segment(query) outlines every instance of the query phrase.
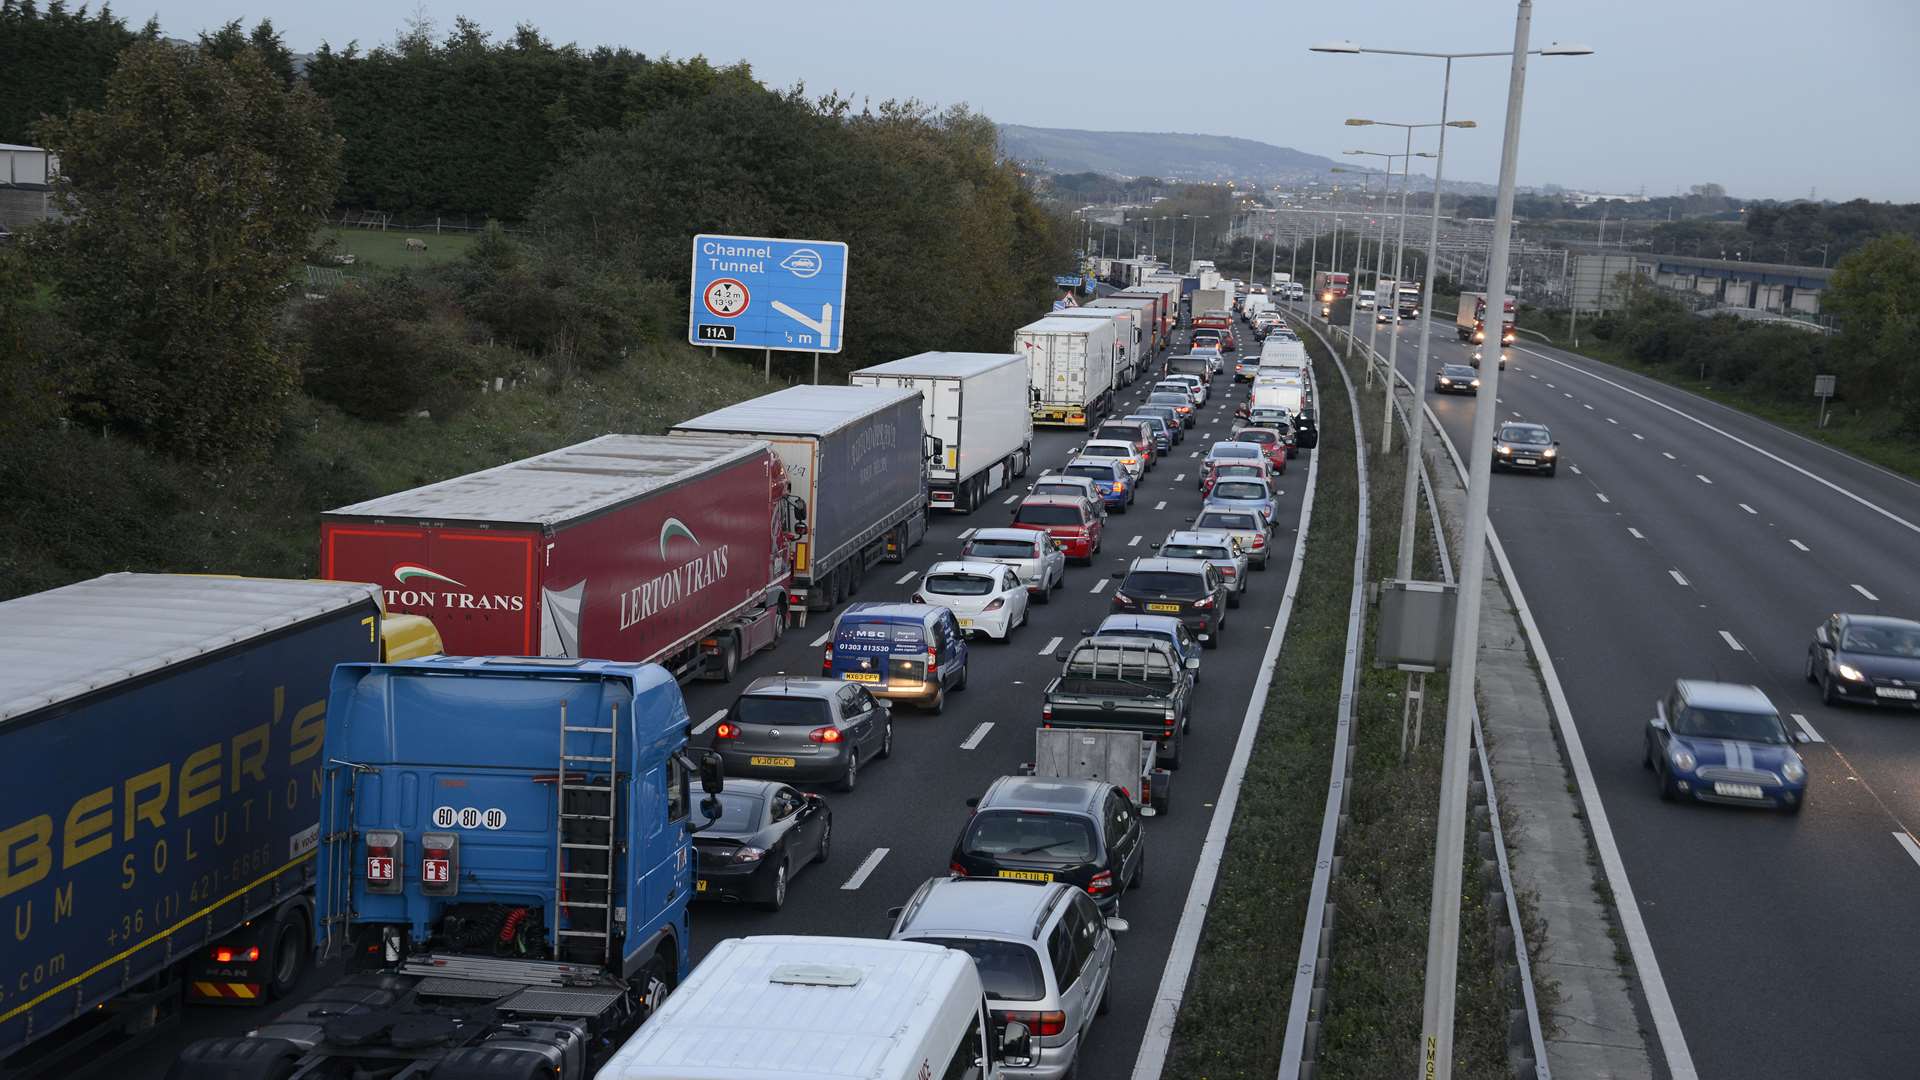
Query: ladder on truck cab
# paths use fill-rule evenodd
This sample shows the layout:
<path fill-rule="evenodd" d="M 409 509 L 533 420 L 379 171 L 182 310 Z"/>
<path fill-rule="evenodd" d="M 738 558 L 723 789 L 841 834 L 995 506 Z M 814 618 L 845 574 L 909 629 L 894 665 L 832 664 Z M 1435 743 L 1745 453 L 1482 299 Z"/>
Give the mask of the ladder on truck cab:
<path fill-rule="evenodd" d="M 569 724 L 565 701 L 561 702 L 556 843 L 555 949 L 558 960 L 610 965 L 613 959 L 618 772 L 618 705 L 613 708 L 608 727 Z M 604 735 L 605 755 L 591 753 Z"/>

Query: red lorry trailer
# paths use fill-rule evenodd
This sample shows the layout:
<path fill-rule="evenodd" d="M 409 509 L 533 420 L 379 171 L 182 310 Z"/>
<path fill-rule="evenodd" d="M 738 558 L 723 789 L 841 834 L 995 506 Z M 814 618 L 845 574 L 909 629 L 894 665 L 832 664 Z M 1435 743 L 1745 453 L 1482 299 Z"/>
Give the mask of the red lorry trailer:
<path fill-rule="evenodd" d="M 326 578 L 374 583 L 383 589 L 388 611 L 430 616 L 452 655 L 556 656 L 660 663 L 678 675 L 730 679 L 740 660 L 777 640 L 783 626 L 783 598 L 791 580 L 795 535 L 787 470 L 767 441 L 729 437 L 675 438 L 615 434 L 509 464 L 330 511 L 322 516 L 320 572 Z"/>

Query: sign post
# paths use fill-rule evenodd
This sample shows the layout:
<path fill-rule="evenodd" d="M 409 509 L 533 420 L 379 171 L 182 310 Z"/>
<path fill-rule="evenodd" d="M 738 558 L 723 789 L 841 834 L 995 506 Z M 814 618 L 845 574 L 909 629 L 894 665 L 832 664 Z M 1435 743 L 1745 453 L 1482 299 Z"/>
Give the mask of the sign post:
<path fill-rule="evenodd" d="M 1835 392 L 1836 377 L 1830 374 L 1816 375 L 1814 393 L 1820 400 L 1818 420 L 1818 428 L 1824 429 L 1827 421 L 1828 402 Z"/>
<path fill-rule="evenodd" d="M 693 238 L 688 342 L 699 346 L 764 349 L 770 377 L 770 352 L 775 349 L 816 354 L 814 382 L 818 383 L 818 354 L 842 351 L 848 248 L 842 242 L 700 234 Z"/>

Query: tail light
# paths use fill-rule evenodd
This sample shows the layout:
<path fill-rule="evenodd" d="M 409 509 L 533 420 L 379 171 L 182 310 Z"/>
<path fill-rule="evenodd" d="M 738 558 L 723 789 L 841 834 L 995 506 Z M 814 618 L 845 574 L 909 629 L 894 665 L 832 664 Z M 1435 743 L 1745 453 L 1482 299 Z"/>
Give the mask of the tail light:
<path fill-rule="evenodd" d="M 1005 602 L 1004 598 L 996 598 L 987 605 L 983 610 L 988 612 L 1001 610 L 1005 606 Z"/>
<path fill-rule="evenodd" d="M 1262 548 L 1266 546 L 1266 539 L 1264 534 L 1256 533 L 1253 543 L 1254 548 Z"/>
<path fill-rule="evenodd" d="M 996 1011 L 991 1014 L 997 1023 L 1003 1027 L 1008 1023 L 1015 1022 L 1023 1024 L 1034 1037 L 1058 1036 L 1065 1030 L 1066 1022 L 1065 1012 L 1059 1011 L 1034 1012 L 1028 1011 Z"/>
<path fill-rule="evenodd" d="M 1213 607 L 1215 603 L 1215 598 L 1211 595 L 1202 599 L 1193 602 L 1192 606 L 1197 609 L 1205 609 Z"/>
<path fill-rule="evenodd" d="M 926 651 L 927 658 L 926 665 L 926 670 L 929 677 L 937 676 L 938 672 L 937 650 L 934 646 L 928 645 Z"/>
<path fill-rule="evenodd" d="M 226 946 L 219 946 L 212 949 L 211 956 L 213 962 L 221 964 L 258 962 L 260 956 L 260 950 L 258 946 L 254 946 L 241 950 Z"/>
<path fill-rule="evenodd" d="M 1113 493 L 1121 493 L 1125 491 L 1127 486 L 1125 481 L 1114 481 L 1111 486 Z"/>
<path fill-rule="evenodd" d="M 815 729 L 809 732 L 808 740 L 815 743 L 830 744 L 837 744 L 843 740 L 842 732 L 836 728 L 829 726 Z"/>
<path fill-rule="evenodd" d="M 427 833 L 422 835 L 421 879 L 421 892 L 426 895 L 435 896 L 453 895 L 457 891 L 458 875 L 458 835 L 451 833 Z"/>
<path fill-rule="evenodd" d="M 723 722 L 716 726 L 714 733 L 715 739 L 736 739 L 739 734 L 739 728 L 734 724 Z"/>
<path fill-rule="evenodd" d="M 1113 602 L 1121 604 L 1130 604 L 1133 602 L 1131 598 L 1121 590 L 1116 590 L 1113 595 Z"/>
<path fill-rule="evenodd" d="M 917 604 L 925 604 L 927 602 L 923 594 L 916 592 L 911 596 L 911 602 Z"/>
<path fill-rule="evenodd" d="M 951 861 L 949 867 L 949 871 L 951 875 L 958 877 L 965 877 L 969 876 L 967 869 L 957 861 Z"/>
<path fill-rule="evenodd" d="M 1164 726 L 1171 729 L 1175 724 L 1177 717 L 1174 709 L 1170 707 L 1163 710 L 1163 716 Z"/>
<path fill-rule="evenodd" d="M 1094 874 L 1086 890 L 1091 896 L 1097 896 L 1112 892 L 1114 888 L 1114 877 L 1111 870 L 1102 870 Z"/>
<path fill-rule="evenodd" d="M 833 651 L 830 645 L 823 650 L 822 661 L 822 674 L 831 674 L 833 665 Z"/>
<path fill-rule="evenodd" d="M 1220 567 L 1220 571 L 1224 577 L 1233 578 L 1237 576 L 1237 569 L 1230 565 Z"/>
<path fill-rule="evenodd" d="M 1053 717 L 1053 709 L 1051 704 L 1043 704 L 1042 717 L 1043 723 L 1050 723 Z"/>
<path fill-rule="evenodd" d="M 366 832 L 365 885 L 367 892 L 374 894 L 397 894 L 401 892 L 400 870 L 404 844 L 403 835 L 397 831 L 375 830 Z"/>

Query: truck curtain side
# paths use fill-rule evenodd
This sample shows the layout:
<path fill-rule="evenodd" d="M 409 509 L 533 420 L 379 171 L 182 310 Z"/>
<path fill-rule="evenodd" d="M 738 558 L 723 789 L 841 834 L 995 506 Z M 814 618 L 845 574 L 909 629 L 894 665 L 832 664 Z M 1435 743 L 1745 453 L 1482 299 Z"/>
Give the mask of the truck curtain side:
<path fill-rule="evenodd" d="M 276 949 L 297 949 L 304 965 L 324 758 L 321 754 L 328 678 L 336 663 L 377 659 L 380 610 L 371 588 L 345 583 L 115 573 L 0 604 L 0 743 L 8 766 L 0 790 L 0 904 L 11 911 L 14 937 L 0 971 L 0 1059 L 58 1032 L 61 1038 L 27 1050 L 45 1068 L 44 1048 L 75 1055 L 126 1030 L 144 1030 L 181 1000 L 181 981 L 199 998 L 254 1002 L 271 994 Z M 240 955 L 259 945 L 254 963 L 215 964 L 214 948 L 224 942 Z M 245 941 L 226 936 L 253 920 Z"/>
<path fill-rule="evenodd" d="M 322 515 L 320 559 L 323 577 L 371 582 L 383 590 L 388 610 L 432 617 L 451 654 L 592 657 L 664 664 L 677 673 L 730 677 L 740 659 L 777 640 L 782 621 L 780 598 L 790 581 L 794 530 L 785 467 L 765 441 L 741 439 L 686 440 L 655 436 L 610 435 L 537 457 L 343 508 Z"/>
<path fill-rule="evenodd" d="M 806 611 L 824 611 L 844 600 L 867 570 L 881 561 L 899 562 L 925 536 L 929 501 L 928 465 L 931 454 L 917 391 L 869 387 L 794 386 L 682 422 L 673 429 L 673 438 L 719 434 L 765 439 L 780 457 L 805 510 L 805 530 L 796 551 L 788 608 L 804 621 Z"/>
<path fill-rule="evenodd" d="M 849 376 L 850 385 L 915 390 L 921 393 L 923 429 L 942 443 L 942 452 L 929 469 L 932 508 L 969 511 L 1028 471 L 1033 450 L 1028 368 L 1024 358 L 1011 354 L 929 352 L 855 371 Z M 1130 328 L 1133 313 L 1120 311 Z"/>

